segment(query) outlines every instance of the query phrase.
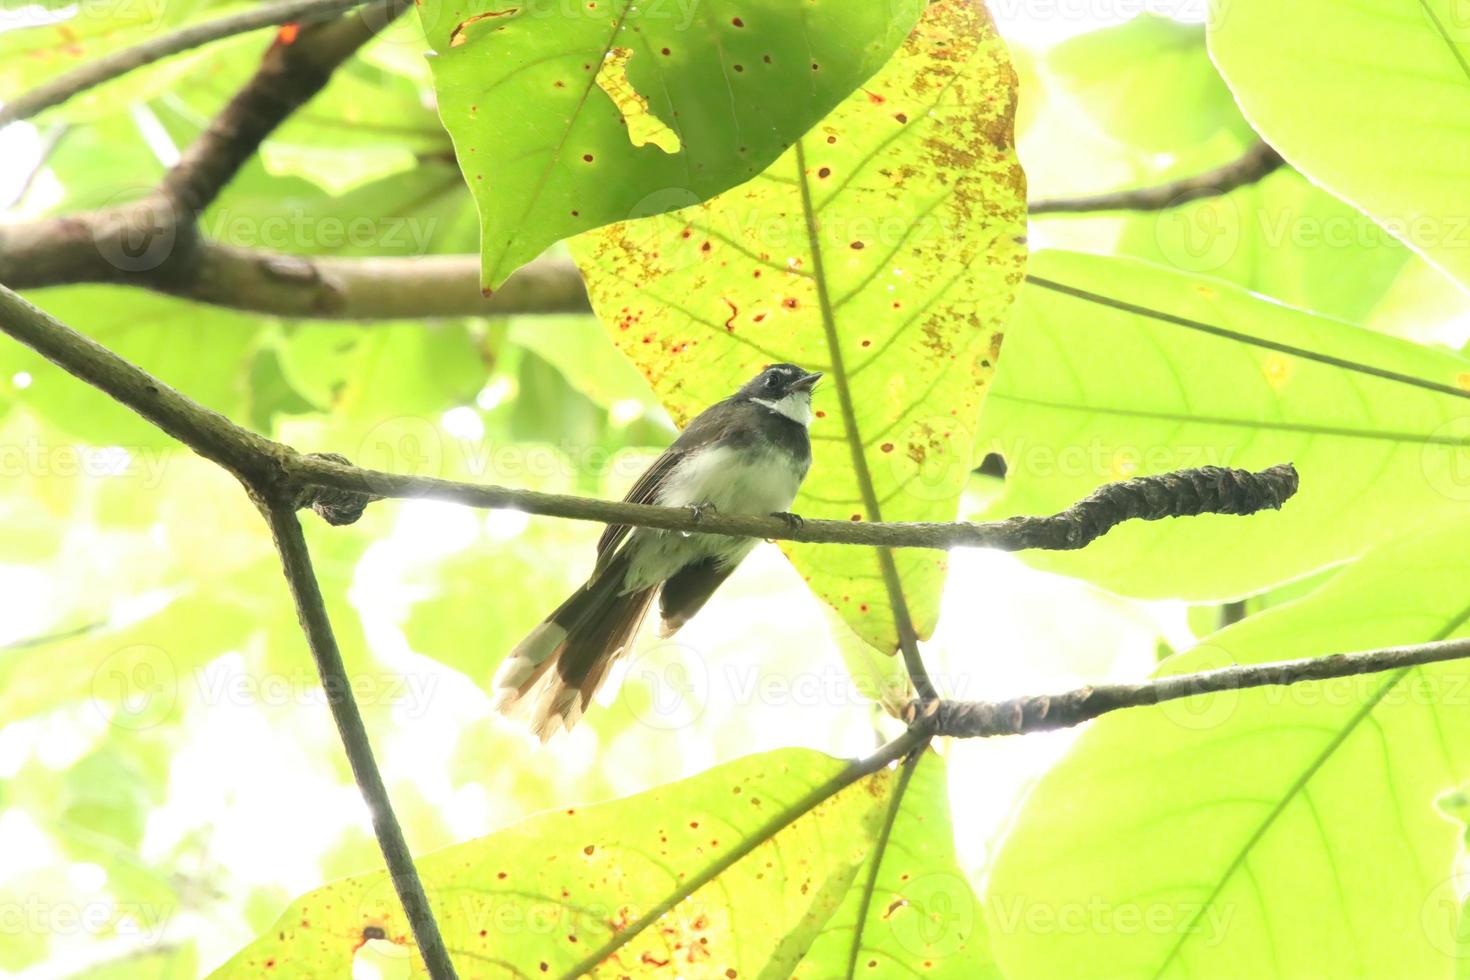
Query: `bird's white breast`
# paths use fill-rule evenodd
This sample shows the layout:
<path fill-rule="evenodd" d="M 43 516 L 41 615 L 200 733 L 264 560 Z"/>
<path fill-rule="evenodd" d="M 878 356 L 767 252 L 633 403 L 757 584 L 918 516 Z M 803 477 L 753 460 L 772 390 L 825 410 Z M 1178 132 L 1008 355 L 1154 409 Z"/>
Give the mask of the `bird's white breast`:
<path fill-rule="evenodd" d="M 789 510 L 804 474 L 791 454 L 778 449 L 712 447 L 693 452 L 676 466 L 667 478 L 655 501 L 662 506 L 685 507 L 692 505 L 710 506 L 725 514 L 763 515 Z M 754 539 L 722 535 L 640 530 L 630 544 L 635 559 L 625 579 L 625 589 L 643 588 L 664 580 L 686 565 L 703 557 L 714 557 L 724 564 L 741 561 L 755 545 Z"/>
<path fill-rule="evenodd" d="M 794 459 L 785 451 L 754 448 L 737 449 L 718 446 L 693 452 L 671 472 L 658 497 L 658 503 L 667 506 L 712 505 L 716 510 L 731 514 L 766 514 L 788 510 L 795 497 L 803 475 Z"/>

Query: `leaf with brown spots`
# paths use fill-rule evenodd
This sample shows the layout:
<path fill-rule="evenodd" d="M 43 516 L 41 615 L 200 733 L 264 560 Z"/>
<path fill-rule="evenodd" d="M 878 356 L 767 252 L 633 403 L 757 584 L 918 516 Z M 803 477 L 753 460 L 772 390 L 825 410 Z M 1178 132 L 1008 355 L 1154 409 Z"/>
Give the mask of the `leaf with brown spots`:
<path fill-rule="evenodd" d="M 706 199 L 760 173 L 816 122 L 887 61 L 919 16 L 923 0 L 855 4 L 845 0 L 701 0 L 697 4 L 630 0 L 425 0 L 417 7 L 430 45 L 439 110 L 481 214 L 483 285 L 494 288 L 518 267 L 561 238 L 616 221 L 660 213 Z"/>
<path fill-rule="evenodd" d="M 978 412 L 999 351 L 1002 324 L 1024 271 L 1025 181 L 1012 144 L 1016 75 L 983 7 L 968 0 L 946 0 L 931 4 L 899 55 L 761 176 L 701 206 L 591 232 L 572 243 L 596 310 L 621 349 L 638 364 L 678 421 L 731 393 L 765 362 L 790 361 L 829 373 L 815 402 L 813 469 L 794 508 L 805 516 L 858 520 L 952 521 L 972 461 Z M 898 638 L 875 552 L 832 545 L 795 545 L 786 550 L 811 584 L 867 642 L 891 653 Z M 943 555 L 908 550 L 894 556 L 921 634 L 933 628 L 945 571 Z"/>
<path fill-rule="evenodd" d="M 906 765 L 889 797 L 887 825 L 842 904 L 792 974 L 793 980 L 826 980 L 833 977 L 917 977 L 960 980 L 999 980 L 1001 975 L 990 956 L 988 935 L 980 903 L 955 857 L 943 758 L 927 751 Z"/>
<path fill-rule="evenodd" d="M 788 975 L 852 887 L 884 821 L 897 773 L 796 748 L 751 756 L 628 799 L 543 813 L 495 834 L 435 852 L 416 861 L 431 904 L 461 980 L 509 977 L 747 977 Z M 391 943 L 413 952 L 412 934 L 385 871 L 339 879 L 298 899 L 263 934 L 212 975 L 213 979 L 351 977 L 355 956 L 385 956 Z M 427 975 L 415 951 L 412 976 Z"/>

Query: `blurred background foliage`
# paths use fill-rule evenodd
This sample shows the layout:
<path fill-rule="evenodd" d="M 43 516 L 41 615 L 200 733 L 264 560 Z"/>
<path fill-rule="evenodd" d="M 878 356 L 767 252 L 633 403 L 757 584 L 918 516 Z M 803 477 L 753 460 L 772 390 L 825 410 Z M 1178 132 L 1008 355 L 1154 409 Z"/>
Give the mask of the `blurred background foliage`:
<path fill-rule="evenodd" d="M 21 976 L 193 977 L 211 969 L 273 921 L 294 895 L 379 862 L 263 526 L 231 479 L 100 395 L 10 342 L 0 344 L 0 902 L 29 916 L 0 943 L 0 969 Z M 872 749 L 886 723 L 847 681 L 848 638 L 773 547 L 763 545 L 678 640 L 640 652 L 615 698 L 540 754 L 490 716 L 485 687 L 500 656 L 588 570 L 599 526 L 409 501 L 376 505 L 352 528 L 307 524 L 314 558 L 400 817 L 417 852 L 491 832 L 537 810 L 637 792 L 753 752 L 799 745 L 843 756 Z M 617 497 L 675 432 L 650 390 L 589 316 L 373 324 L 290 321 L 218 309 L 134 290 L 87 286 L 34 291 L 28 298 L 211 407 L 306 451 L 341 451 L 364 467 Z M 1229 620 L 1309 593 L 1388 531 L 1343 539 L 1323 521 L 1319 549 L 1296 560 L 1238 544 L 1228 563 L 1190 568 L 1198 555 L 1229 551 L 1243 526 L 1143 529 L 1114 548 L 1037 568 L 1011 555 L 956 554 L 937 634 L 926 648 L 942 685 L 955 696 L 1000 696 L 1136 675 Z M 224 242 L 305 254 L 412 254 L 474 252 L 478 220 L 432 102 L 420 28 L 406 18 L 339 71 L 325 91 L 279 130 L 201 219 Z M 1257 140 L 1207 56 L 1203 24 L 1161 16 L 1081 17 L 1015 4 L 995 9 L 1021 75 L 1020 148 L 1033 202 L 1152 185 L 1232 162 Z M 1451 283 L 1347 204 L 1286 166 L 1253 185 L 1157 214 L 1119 212 L 1035 217 L 1031 245 L 1134 257 L 1368 327 L 1390 361 L 1402 337 L 1456 351 L 1466 342 L 1470 305 Z M 147 190 L 255 67 L 269 32 L 233 39 L 133 74 L 0 134 L 0 197 L 14 220 L 118 203 Z M 240 4 L 156 0 L 98 14 L 62 4 L 6 5 L 0 16 L 0 96 L 9 97 L 79 61 Z M 1022 793 L 1073 738 L 1060 735 L 949 747 L 951 768 L 986 774 L 951 785 L 961 863 L 980 883 L 994 839 Z M 1013 476 L 973 475 L 961 516 L 989 516 L 1063 503 L 1117 473 L 1090 471 L 1033 491 L 1013 466 L 1026 449 L 1076 438 L 1065 419 L 1006 401 L 1035 391 L 1019 339 L 1013 389 L 1003 368 L 987 424 Z M 1085 395 L 1096 406 L 1134 394 L 1147 337 L 1120 353 L 1118 335 L 1078 359 L 1109 364 Z M 1242 408 L 1228 377 L 1208 376 L 1186 401 Z M 1039 331 L 1066 320 L 1035 301 L 1020 314 Z M 1159 444 L 1166 434 L 1106 428 L 1114 443 Z M 671 715 L 663 701 L 671 685 L 694 693 Z M 1070 320 L 1063 328 L 1098 338 L 1101 325 Z M 1278 407 L 1265 397 L 1245 412 L 1264 419 Z"/>

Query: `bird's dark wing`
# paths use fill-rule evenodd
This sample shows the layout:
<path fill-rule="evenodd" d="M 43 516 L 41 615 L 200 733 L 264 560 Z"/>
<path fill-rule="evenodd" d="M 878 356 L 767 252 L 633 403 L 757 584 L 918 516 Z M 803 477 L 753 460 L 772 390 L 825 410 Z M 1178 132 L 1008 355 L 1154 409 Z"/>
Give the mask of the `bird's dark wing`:
<path fill-rule="evenodd" d="M 707 558 L 685 566 L 664 582 L 660 595 L 660 609 L 662 621 L 660 636 L 664 638 L 671 636 L 699 611 L 713 593 L 734 570 L 738 562 L 721 563 L 717 558 Z"/>
<path fill-rule="evenodd" d="M 718 441 L 726 424 L 719 421 L 719 415 L 712 410 L 707 410 L 696 417 L 674 442 L 640 477 L 624 498 L 625 503 L 655 504 L 666 479 L 691 449 Z M 597 562 L 599 567 L 625 540 L 631 529 L 629 525 L 609 524 L 598 541 Z"/>

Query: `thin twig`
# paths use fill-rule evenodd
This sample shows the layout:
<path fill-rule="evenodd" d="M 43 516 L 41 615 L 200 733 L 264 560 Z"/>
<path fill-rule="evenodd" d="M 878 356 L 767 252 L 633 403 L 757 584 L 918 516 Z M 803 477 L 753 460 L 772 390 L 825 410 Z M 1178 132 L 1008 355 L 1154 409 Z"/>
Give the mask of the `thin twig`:
<path fill-rule="evenodd" d="M 51 128 L 45 132 L 34 163 L 26 172 L 7 201 L 0 203 L 0 211 L 4 211 L 23 203 L 40 175 L 61 143 L 71 131 L 70 124 L 62 124 Z"/>
<path fill-rule="evenodd" d="M 102 391 L 203 456 L 241 477 L 253 476 L 284 447 L 239 426 L 222 415 L 203 406 L 94 341 L 58 321 L 4 286 L 0 286 L 0 329 L 81 380 Z"/>
<path fill-rule="evenodd" d="M 0 127 L 28 118 L 45 109 L 60 104 L 80 93 L 164 58 L 228 37 L 287 22 L 330 16 L 359 5 L 365 0 L 283 0 L 224 17 L 187 26 L 168 34 L 148 39 L 135 46 L 108 54 L 38 86 L 0 108 Z"/>
<path fill-rule="evenodd" d="M 352 692 L 351 682 L 335 638 L 294 505 L 290 500 L 263 501 L 261 508 L 271 528 L 295 605 L 354 777 L 369 808 L 374 831 L 399 898 L 411 928 L 420 954 L 434 980 L 453 980 L 457 977 L 373 755 L 368 733 Z"/>
<path fill-rule="evenodd" d="M 1072 727 L 1112 711 L 1150 705 L 1205 694 L 1267 686 L 1281 686 L 1367 674 L 1401 670 L 1470 657 L 1470 637 L 1424 644 L 1232 667 L 1157 678 L 1143 682 L 1089 686 L 1058 695 L 1034 695 L 993 702 L 933 701 L 911 703 L 905 719 L 933 734 L 965 738 L 1024 734 Z"/>
<path fill-rule="evenodd" d="M 1263 141 L 1257 141 L 1241 157 L 1216 169 L 1152 187 L 1074 198 L 1035 201 L 1028 205 L 1028 213 L 1033 217 L 1042 215 L 1115 211 L 1153 211 L 1169 209 L 1203 198 L 1223 195 L 1239 188 L 1259 181 L 1282 166 L 1284 161 L 1276 151 Z"/>

